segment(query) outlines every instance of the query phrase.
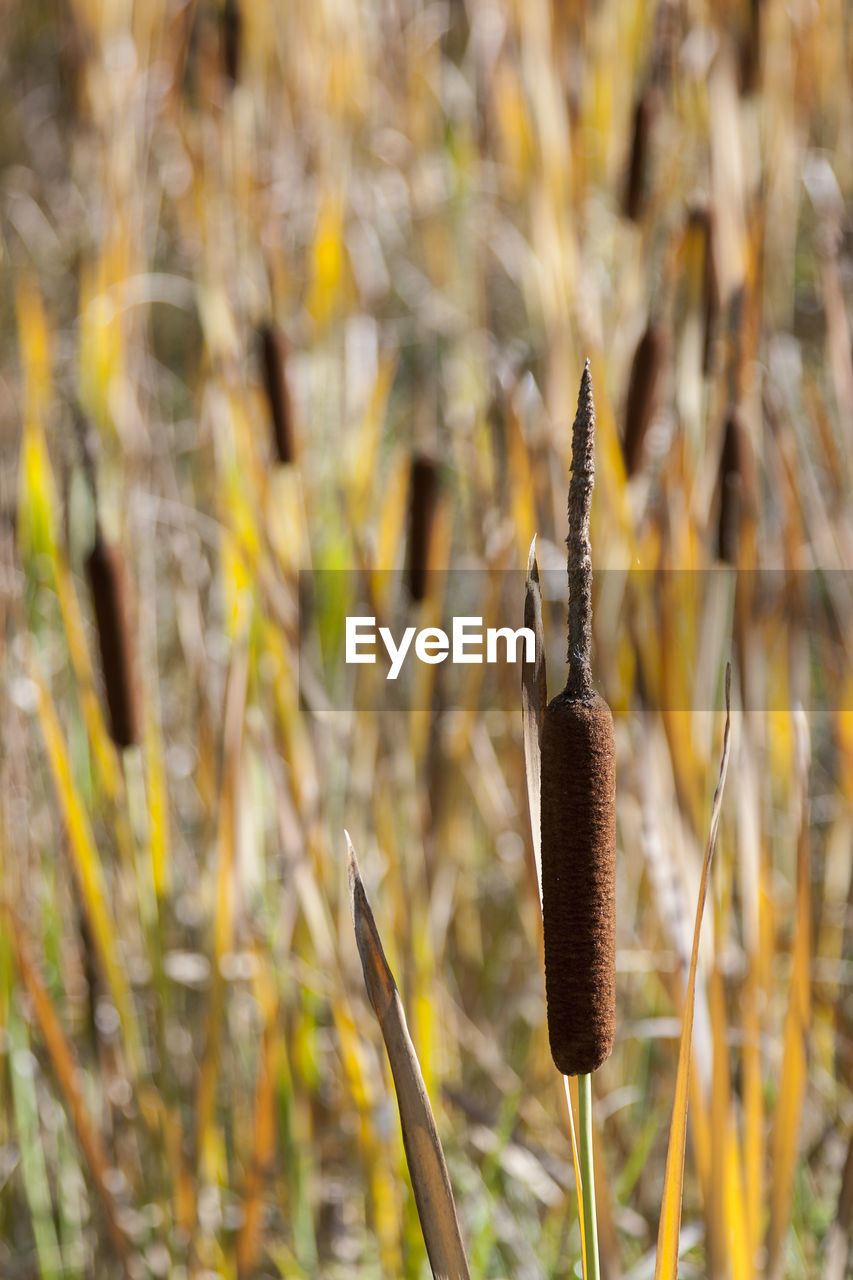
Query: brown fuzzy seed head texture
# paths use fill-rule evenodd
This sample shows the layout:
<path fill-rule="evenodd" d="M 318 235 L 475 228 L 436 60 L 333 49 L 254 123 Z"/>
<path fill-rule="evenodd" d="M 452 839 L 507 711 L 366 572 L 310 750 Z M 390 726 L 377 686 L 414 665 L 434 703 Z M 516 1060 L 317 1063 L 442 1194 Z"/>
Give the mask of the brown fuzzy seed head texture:
<path fill-rule="evenodd" d="M 139 741 L 139 710 L 135 684 L 130 636 L 128 628 L 125 574 L 123 560 L 117 548 L 109 546 L 98 533 L 86 564 L 94 608 L 110 722 L 111 736 L 118 747 L 125 748 Z"/>
<path fill-rule="evenodd" d="M 542 884 L 547 1014 L 550 1045 L 555 1065 L 565 1075 L 588 1074 L 601 1066 L 612 1050 L 615 1022 L 615 757 L 612 712 L 597 692 L 583 699 L 571 698 L 564 690 L 549 703 L 544 718 L 541 759 L 541 820 Z"/>

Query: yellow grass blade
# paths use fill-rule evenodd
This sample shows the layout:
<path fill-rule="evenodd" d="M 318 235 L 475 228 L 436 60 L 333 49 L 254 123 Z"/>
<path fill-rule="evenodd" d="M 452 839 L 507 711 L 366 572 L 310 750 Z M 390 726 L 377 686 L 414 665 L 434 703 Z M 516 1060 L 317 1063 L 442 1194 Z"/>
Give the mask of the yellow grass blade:
<path fill-rule="evenodd" d="M 379 1021 L 392 1072 L 400 1115 L 405 1151 L 425 1244 L 434 1276 L 455 1280 L 469 1280 L 469 1270 L 463 1246 L 446 1164 L 416 1054 L 409 1035 L 405 1015 L 395 981 L 386 961 L 381 941 L 359 872 L 354 850 L 347 834 L 351 906 L 356 937 L 368 994 Z"/>
<path fill-rule="evenodd" d="M 712 1023 L 714 1056 L 711 1090 L 711 1228 L 710 1253 L 715 1262 L 714 1269 L 725 1270 L 726 1260 L 730 1263 L 732 1280 L 749 1280 L 752 1273 L 749 1251 L 739 1145 L 732 1104 L 729 1064 L 728 1027 L 725 1012 L 725 997 L 722 973 L 715 964 L 710 983 L 710 1010 Z"/>
<path fill-rule="evenodd" d="M 118 957 L 117 935 L 108 907 L 103 872 L 86 810 L 75 788 L 65 741 L 52 699 L 38 669 L 31 663 L 31 676 L 37 688 L 37 709 L 59 804 L 65 821 L 72 864 L 97 953 L 121 1023 L 130 1069 L 134 1075 L 138 1072 L 141 1056 L 139 1033 L 130 990 Z"/>
<path fill-rule="evenodd" d="M 742 1059 L 743 1089 L 744 1208 L 746 1217 L 747 1257 L 755 1259 L 760 1242 L 763 1195 L 764 1127 L 764 1106 L 760 1043 L 760 1019 L 755 959 L 751 957 L 749 974 L 743 996 L 743 1021 L 744 1043 Z"/>
<path fill-rule="evenodd" d="M 726 679 L 726 719 L 719 777 L 713 800 L 709 832 L 702 869 L 685 1003 L 676 1080 L 675 1095 L 665 1172 L 654 1280 L 676 1280 L 677 1272 L 687 1126 L 687 1117 L 695 992 L 701 926 L 708 886 L 710 867 L 715 844 L 730 750 L 730 699 L 731 667 L 727 664 Z"/>
<path fill-rule="evenodd" d="M 767 1241 L 767 1275 L 774 1278 L 783 1276 L 784 1242 L 790 1220 L 794 1172 L 798 1149 L 798 1138 L 808 1070 L 808 1040 L 811 1016 L 811 930 L 810 851 L 807 750 L 804 745 L 806 729 L 800 724 L 799 762 L 801 803 L 797 856 L 796 929 L 793 946 L 790 994 L 785 1021 L 781 1078 L 775 1113 L 771 1152 L 773 1179 L 770 1200 L 770 1222 Z"/>
<path fill-rule="evenodd" d="M 164 762 L 162 732 L 159 714 L 148 714 L 146 718 L 145 737 L 145 756 L 147 769 L 149 834 L 152 877 L 156 895 L 159 900 L 167 893 L 170 882 L 170 843 L 168 786 Z"/>
<path fill-rule="evenodd" d="M 577 1092 L 578 1086 L 577 1077 L 564 1076 L 563 1080 L 568 1109 L 573 1161 L 578 1204 L 578 1215 L 580 1231 L 582 1269 L 584 1280 L 587 1280 L 587 1258 L 583 1196 L 583 1191 L 577 1133 L 574 1121 L 574 1111 L 577 1105 Z M 573 1091 L 575 1095 L 574 1104 L 572 1095 Z"/>
<path fill-rule="evenodd" d="M 30 279 L 24 278 L 18 285 L 16 293 L 17 320 L 24 387 L 24 415 L 27 426 L 41 422 L 50 402 L 51 390 L 51 356 L 49 335 L 41 297 L 36 284 Z"/>

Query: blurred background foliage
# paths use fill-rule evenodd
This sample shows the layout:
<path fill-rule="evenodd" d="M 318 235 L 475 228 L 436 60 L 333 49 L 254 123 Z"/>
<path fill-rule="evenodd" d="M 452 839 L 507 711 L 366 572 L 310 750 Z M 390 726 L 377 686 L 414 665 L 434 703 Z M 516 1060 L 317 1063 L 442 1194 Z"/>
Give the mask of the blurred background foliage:
<path fill-rule="evenodd" d="M 484 593 L 483 616 L 521 626 L 524 566 L 533 533 L 544 569 L 562 565 L 571 424 L 584 357 L 591 356 L 598 420 L 593 565 L 606 573 L 596 616 L 594 666 L 617 729 L 617 1044 L 595 1081 L 602 1263 L 608 1277 L 651 1275 L 692 913 L 716 770 L 724 660 L 736 668 L 735 750 L 704 936 L 682 1242 L 684 1276 L 845 1275 L 853 1210 L 853 1025 L 851 885 L 853 830 L 853 482 L 851 13 L 841 1 L 349 0 L 6 0 L 0 54 L 0 1268 L 5 1277 L 424 1276 L 427 1271 L 385 1058 L 362 985 L 347 904 L 343 825 L 352 832 L 437 1114 L 475 1276 L 573 1276 L 579 1247 L 564 1099 L 546 1044 L 539 916 L 515 693 L 451 703 L 439 668 L 428 668 L 415 711 L 342 710 L 300 639 L 298 570 L 337 569 L 384 614 L 427 625 L 440 603 L 391 590 L 411 543 L 413 458 L 437 475 L 423 547 L 430 566 L 519 573 L 516 615 Z M 123 558 L 140 741 L 121 752 L 112 743 L 87 572 L 97 512 L 104 538 Z M 290 435 L 273 434 L 263 328 L 272 326 Z M 551 693 L 560 685 L 564 601 L 550 600 Z M 773 570 L 782 592 L 762 612 L 750 587 L 752 569 Z M 352 602 L 330 592 L 314 604 L 333 630 Z M 696 593 L 694 573 L 726 563 L 743 571 Z"/>

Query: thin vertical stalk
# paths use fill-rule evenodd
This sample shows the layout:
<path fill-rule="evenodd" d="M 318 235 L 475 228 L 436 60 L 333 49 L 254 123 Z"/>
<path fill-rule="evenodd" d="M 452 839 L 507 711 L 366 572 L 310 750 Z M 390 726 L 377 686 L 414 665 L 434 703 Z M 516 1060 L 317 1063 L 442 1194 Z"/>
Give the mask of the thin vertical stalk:
<path fill-rule="evenodd" d="M 599 1255 L 598 1245 L 592 1138 L 592 1119 L 591 1074 L 580 1074 L 578 1078 L 578 1109 L 581 1174 L 582 1186 L 583 1242 L 585 1262 L 584 1272 L 587 1280 L 600 1280 Z"/>

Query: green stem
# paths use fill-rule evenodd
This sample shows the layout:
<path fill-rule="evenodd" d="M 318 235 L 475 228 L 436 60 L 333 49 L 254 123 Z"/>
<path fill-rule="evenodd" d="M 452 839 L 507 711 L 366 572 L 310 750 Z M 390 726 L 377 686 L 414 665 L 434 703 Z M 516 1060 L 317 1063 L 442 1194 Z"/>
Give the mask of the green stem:
<path fill-rule="evenodd" d="M 600 1280 L 593 1160 L 591 1074 L 580 1074 L 578 1078 L 578 1098 L 579 1150 L 583 1196 L 584 1233 L 585 1239 L 585 1280 Z"/>

